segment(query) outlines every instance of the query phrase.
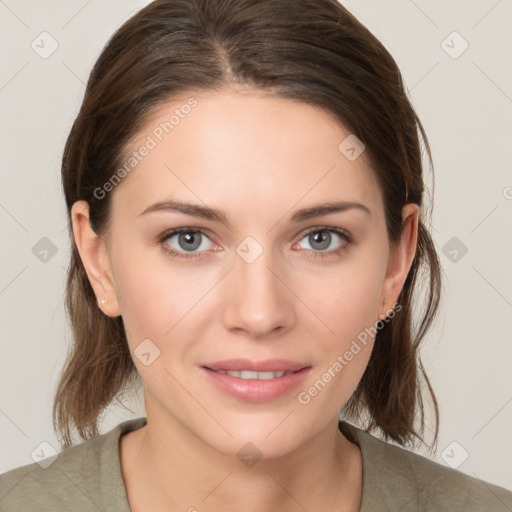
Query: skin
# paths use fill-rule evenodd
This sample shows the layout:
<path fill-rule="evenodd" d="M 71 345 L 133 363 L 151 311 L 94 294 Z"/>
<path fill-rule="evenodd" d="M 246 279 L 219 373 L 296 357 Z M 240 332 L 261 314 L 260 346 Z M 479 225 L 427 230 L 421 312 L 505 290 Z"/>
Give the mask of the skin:
<path fill-rule="evenodd" d="M 121 438 L 119 452 L 131 510 L 223 510 L 228 502 L 231 509 L 249 512 L 316 510 L 359 511 L 362 489 L 362 463 L 359 448 L 343 436 L 337 426 L 337 415 L 355 389 L 367 365 L 373 344 L 373 339 L 305 406 L 296 397 L 319 379 L 365 328 L 372 326 L 395 305 L 414 257 L 417 240 L 418 207 L 410 203 L 403 208 L 404 229 L 400 243 L 389 245 L 381 192 L 364 154 L 350 162 L 337 148 L 350 132 L 326 112 L 309 105 L 255 91 L 232 88 L 224 91 L 195 94 L 198 105 L 161 141 L 113 191 L 110 224 L 105 238 L 97 237 L 88 224 L 88 204 L 79 200 L 72 209 L 75 240 L 91 283 L 106 315 L 123 317 L 131 353 L 147 337 L 160 349 L 160 355 L 147 367 L 136 357 L 132 357 L 144 384 L 147 426 Z M 257 404 L 225 395 L 206 379 L 200 364 L 237 357 L 259 360 L 280 358 L 307 363 L 313 366 L 304 383 L 283 397 Z M 232 226 L 171 211 L 160 211 L 140 215 L 149 205 L 171 198 L 224 210 Z M 165 244 L 186 255 L 187 245 L 179 244 L 179 234 L 160 242 L 158 237 L 170 229 L 182 227 L 205 229 L 196 259 L 175 259 L 164 250 Z M 289 218 L 300 208 L 337 200 L 355 201 L 368 207 L 370 214 L 354 209 L 292 223 Z M 131 144 L 131 151 L 140 147 L 151 131 L 187 101 L 171 100 L 156 111 Z M 306 231 L 327 227 L 343 229 L 353 235 L 350 245 L 332 231 L 330 244 L 323 250 Z M 253 263 L 247 263 L 235 250 L 248 235 L 254 238 L 264 251 Z M 248 442 L 252 442 L 263 456 L 252 468 L 241 463 L 236 453 Z"/>

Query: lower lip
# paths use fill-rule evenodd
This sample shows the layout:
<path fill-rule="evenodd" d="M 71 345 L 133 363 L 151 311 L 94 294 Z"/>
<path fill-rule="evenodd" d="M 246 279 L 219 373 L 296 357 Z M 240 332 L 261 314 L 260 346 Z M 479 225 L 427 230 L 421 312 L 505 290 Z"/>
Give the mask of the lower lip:
<path fill-rule="evenodd" d="M 302 382 L 311 369 L 311 367 L 305 368 L 296 372 L 277 378 L 269 379 L 243 379 L 224 374 L 218 373 L 206 367 L 202 367 L 213 383 L 222 391 L 229 395 L 242 400 L 256 403 L 269 401 L 285 395 L 290 392 Z"/>

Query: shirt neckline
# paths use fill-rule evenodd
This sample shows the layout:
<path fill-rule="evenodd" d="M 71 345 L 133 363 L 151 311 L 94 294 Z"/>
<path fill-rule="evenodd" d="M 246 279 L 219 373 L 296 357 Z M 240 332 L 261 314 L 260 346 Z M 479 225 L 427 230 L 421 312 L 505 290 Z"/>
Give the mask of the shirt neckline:
<path fill-rule="evenodd" d="M 147 417 L 140 417 L 122 422 L 104 435 L 100 459 L 100 482 L 103 505 L 106 510 L 112 510 L 118 512 L 131 512 L 128 501 L 127 492 L 121 470 L 120 453 L 120 439 L 122 435 L 142 428 L 147 424 Z M 338 428 L 347 439 L 357 445 L 361 451 L 363 472 L 362 497 L 359 512 L 368 512 L 377 510 L 379 503 L 376 483 L 378 478 L 374 471 L 374 466 L 369 462 L 372 455 L 378 449 L 378 445 L 370 441 L 379 441 L 370 434 L 344 421 L 338 421 Z"/>
<path fill-rule="evenodd" d="M 128 433 L 143 427 L 147 424 L 147 417 L 139 417 L 141 418 L 130 419 L 119 424 L 105 435 L 104 443 L 101 450 L 100 471 L 99 479 L 100 477 L 101 492 L 104 510 L 110 510 L 118 512 L 131 512 L 128 501 L 127 492 L 121 470 L 120 453 L 120 439 L 123 434 Z"/>

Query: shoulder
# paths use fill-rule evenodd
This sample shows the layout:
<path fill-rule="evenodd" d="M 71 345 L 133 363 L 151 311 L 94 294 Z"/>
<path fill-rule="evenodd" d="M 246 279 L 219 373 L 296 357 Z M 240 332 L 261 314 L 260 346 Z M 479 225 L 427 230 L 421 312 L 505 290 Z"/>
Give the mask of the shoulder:
<path fill-rule="evenodd" d="M 22 510 L 48 510 L 52 507 L 61 507 L 65 504 L 69 505 L 69 510 L 81 510 L 94 509 L 96 505 L 101 510 L 101 505 L 95 502 L 99 493 L 99 482 L 97 477 L 100 464 L 101 448 L 104 438 L 100 436 L 61 451 L 53 462 L 49 459 L 23 466 L 4 473 L 0 477 L 0 507 L 1 511 Z"/>
<path fill-rule="evenodd" d="M 363 502 L 361 512 L 384 510 L 425 511 L 478 512 L 482 511 L 503 512 L 512 510 L 512 492 L 505 489 L 470 476 L 397 446 L 387 443 L 352 425 L 342 422 L 339 429 L 360 446 L 363 459 Z"/>
<path fill-rule="evenodd" d="M 121 494 L 125 491 L 120 471 L 118 445 L 119 438 L 123 432 L 135 429 L 144 424 L 146 418 L 138 418 L 120 424 L 108 432 L 61 451 L 54 460 L 48 459 L 49 465 L 44 460 L 17 468 L 0 475 L 0 508 L 1 512 L 20 511 L 72 510 L 76 511 L 103 510 L 105 506 L 104 499 L 106 486 L 114 486 Z M 109 495 L 117 490 L 109 489 Z"/>

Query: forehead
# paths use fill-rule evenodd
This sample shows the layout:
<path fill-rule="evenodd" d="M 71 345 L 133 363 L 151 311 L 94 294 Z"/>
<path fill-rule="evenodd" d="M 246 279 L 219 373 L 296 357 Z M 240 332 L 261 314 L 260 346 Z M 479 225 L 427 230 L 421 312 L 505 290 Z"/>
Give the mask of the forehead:
<path fill-rule="evenodd" d="M 342 200 L 357 201 L 380 208 L 381 202 L 380 191 L 364 152 L 355 160 L 347 158 L 345 142 L 351 133 L 329 113 L 315 106 L 259 92 L 230 91 L 191 94 L 175 99 L 159 106 L 146 121 L 143 127 L 131 142 L 124 156 L 125 167 L 130 171 L 115 189 L 113 199 L 114 209 L 127 208 L 140 212 L 151 203 L 171 197 L 203 203 L 248 216 L 250 209 L 256 217 L 272 210 L 274 216 L 289 209 L 294 205 L 303 206 L 320 201 Z"/>

